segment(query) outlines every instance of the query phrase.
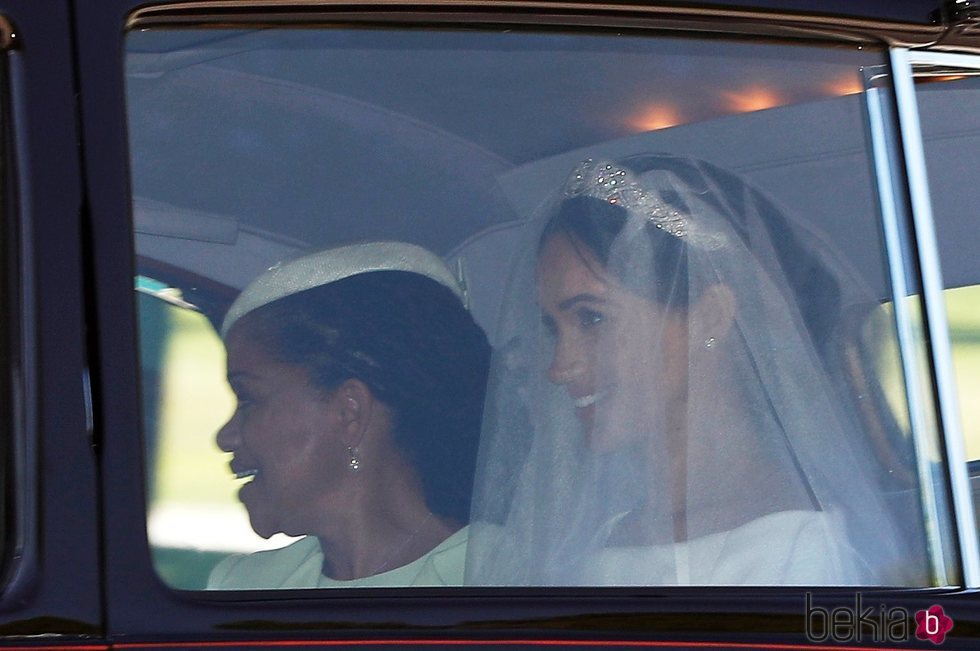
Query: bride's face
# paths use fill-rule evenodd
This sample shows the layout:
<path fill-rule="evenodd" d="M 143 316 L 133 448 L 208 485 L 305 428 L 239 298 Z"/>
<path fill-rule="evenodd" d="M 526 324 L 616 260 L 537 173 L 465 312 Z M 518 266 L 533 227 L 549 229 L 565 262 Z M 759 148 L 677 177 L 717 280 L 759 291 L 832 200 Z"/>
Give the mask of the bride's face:
<path fill-rule="evenodd" d="M 655 302 L 632 293 L 604 270 L 600 262 L 582 245 L 577 246 L 565 234 L 555 234 L 543 247 L 537 263 L 537 294 L 544 324 L 554 337 L 554 350 L 548 374 L 551 381 L 565 388 L 573 402 L 576 415 L 583 424 L 590 447 L 597 450 L 610 450 L 637 441 L 641 436 L 670 426 L 670 412 L 682 407 L 686 392 L 687 344 L 686 316 L 671 313 Z"/>

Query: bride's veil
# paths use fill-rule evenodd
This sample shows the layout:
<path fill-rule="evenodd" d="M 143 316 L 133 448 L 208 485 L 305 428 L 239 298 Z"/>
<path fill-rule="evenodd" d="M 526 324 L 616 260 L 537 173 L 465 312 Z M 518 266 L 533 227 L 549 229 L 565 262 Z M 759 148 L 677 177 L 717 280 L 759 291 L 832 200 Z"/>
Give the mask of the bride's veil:
<path fill-rule="evenodd" d="M 467 582 L 482 585 L 834 584 L 845 585 L 924 585 L 929 580 L 912 444 L 897 431 L 869 364 L 874 355 L 859 334 L 878 304 L 826 242 L 733 174 L 704 162 L 665 155 L 639 155 L 620 160 L 586 160 L 573 170 L 536 217 L 509 283 L 489 382 L 467 560 Z"/>

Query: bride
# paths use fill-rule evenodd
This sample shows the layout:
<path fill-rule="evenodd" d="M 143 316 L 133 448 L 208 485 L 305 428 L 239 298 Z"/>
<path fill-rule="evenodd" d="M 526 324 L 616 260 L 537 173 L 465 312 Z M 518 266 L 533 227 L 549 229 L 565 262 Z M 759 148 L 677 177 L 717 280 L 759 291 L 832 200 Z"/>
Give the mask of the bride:
<path fill-rule="evenodd" d="M 490 380 L 467 563 L 469 583 L 497 585 L 923 585 L 928 571 L 911 447 L 898 433 L 876 385 L 869 380 L 857 330 L 875 305 L 824 243 L 735 176 L 707 163 L 662 155 L 639 155 L 618 162 L 587 160 L 576 168 L 539 223 L 523 267 L 517 269 Z"/>

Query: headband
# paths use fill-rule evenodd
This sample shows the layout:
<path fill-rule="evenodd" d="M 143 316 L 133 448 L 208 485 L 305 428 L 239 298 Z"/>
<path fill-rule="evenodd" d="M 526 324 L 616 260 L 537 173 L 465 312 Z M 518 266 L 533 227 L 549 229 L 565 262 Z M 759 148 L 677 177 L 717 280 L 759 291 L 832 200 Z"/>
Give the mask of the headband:
<path fill-rule="evenodd" d="M 225 338 L 233 325 L 244 316 L 258 308 L 291 295 L 361 274 L 379 271 L 400 271 L 414 273 L 431 279 L 451 290 L 465 304 L 465 298 L 460 284 L 440 258 L 422 247 L 404 242 L 381 241 L 356 244 L 332 248 L 274 265 L 248 285 L 239 295 L 228 310 L 221 328 L 221 337 Z"/>

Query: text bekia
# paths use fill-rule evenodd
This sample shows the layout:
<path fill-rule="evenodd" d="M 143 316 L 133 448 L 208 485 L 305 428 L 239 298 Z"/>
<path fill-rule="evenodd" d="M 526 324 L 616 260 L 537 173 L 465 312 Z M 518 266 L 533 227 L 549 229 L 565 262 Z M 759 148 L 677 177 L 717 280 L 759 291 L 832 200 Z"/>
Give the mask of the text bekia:
<path fill-rule="evenodd" d="M 805 633 L 808 641 L 818 643 L 831 641 L 839 643 L 868 641 L 881 642 L 904 642 L 910 639 L 910 620 L 908 612 L 905 608 L 897 607 L 890 608 L 880 603 L 877 608 L 870 606 L 864 607 L 861 593 L 856 594 L 853 608 L 841 606 L 830 609 L 813 605 L 811 593 L 806 593 L 806 608 Z"/>

